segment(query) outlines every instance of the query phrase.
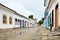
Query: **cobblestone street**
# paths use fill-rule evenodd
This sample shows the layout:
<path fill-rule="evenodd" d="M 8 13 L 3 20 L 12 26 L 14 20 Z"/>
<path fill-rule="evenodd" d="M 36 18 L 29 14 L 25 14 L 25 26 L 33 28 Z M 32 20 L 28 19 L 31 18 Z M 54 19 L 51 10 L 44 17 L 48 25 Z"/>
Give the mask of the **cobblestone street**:
<path fill-rule="evenodd" d="M 41 28 L 27 28 L 23 29 L 25 28 L 17 29 L 9 29 L 11 30 L 7 29 L 9 31 L 4 30 L 0 30 L 0 40 L 60 40 L 60 36 L 56 35 L 59 34 L 60 34 L 59 32 L 51 32 L 43 27 L 39 27 Z"/>

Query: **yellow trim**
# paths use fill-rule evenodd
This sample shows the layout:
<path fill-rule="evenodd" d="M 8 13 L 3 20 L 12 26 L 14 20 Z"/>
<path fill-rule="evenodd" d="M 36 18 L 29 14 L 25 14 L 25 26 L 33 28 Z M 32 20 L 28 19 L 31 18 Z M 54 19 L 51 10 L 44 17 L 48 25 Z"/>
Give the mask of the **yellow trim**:
<path fill-rule="evenodd" d="M 7 25 L 8 23 L 8 16 L 7 18 Z M 7 16 L 7 15 L 6 14 L 6 16 Z"/>
<path fill-rule="evenodd" d="M 2 18 L 2 23 L 4 24 L 8 24 L 8 18 L 6 14 L 4 14 L 3 13 Z M 3 23 L 3 16 L 4 15 L 7 17 L 6 23 Z"/>
<path fill-rule="evenodd" d="M 9 25 L 11 20 L 12 21 L 11 19 L 10 21 L 10 18 L 12 18 L 10 15 L 9 19 Z M 10 23 L 12 24 L 14 23 Z"/>

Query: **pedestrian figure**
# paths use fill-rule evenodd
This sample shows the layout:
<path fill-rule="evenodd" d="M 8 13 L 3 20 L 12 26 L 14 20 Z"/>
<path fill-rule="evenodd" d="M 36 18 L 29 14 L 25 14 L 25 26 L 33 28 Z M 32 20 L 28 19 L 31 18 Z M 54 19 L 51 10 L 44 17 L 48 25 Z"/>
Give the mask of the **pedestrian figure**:
<path fill-rule="evenodd" d="M 50 33 L 52 31 L 52 27 L 53 27 L 51 23 L 50 25 Z"/>

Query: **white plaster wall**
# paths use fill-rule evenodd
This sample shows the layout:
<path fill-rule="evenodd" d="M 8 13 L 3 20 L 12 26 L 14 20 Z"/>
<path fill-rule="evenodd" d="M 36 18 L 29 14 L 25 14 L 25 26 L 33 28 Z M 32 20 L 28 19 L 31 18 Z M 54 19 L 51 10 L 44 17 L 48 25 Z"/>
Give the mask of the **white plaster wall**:
<path fill-rule="evenodd" d="M 49 0 L 46 0 L 45 5 L 48 6 Z"/>
<path fill-rule="evenodd" d="M 59 1 L 59 27 L 60 25 L 60 0 Z"/>
<path fill-rule="evenodd" d="M 2 15 L 4 14 L 8 16 L 8 17 L 11 16 L 12 16 L 13 19 L 13 15 L 10 14 L 13 12 L 11 12 L 0 5 L 0 28 L 13 28 L 14 24 L 10 25 L 9 26 L 9 22 L 8 24 L 3 24 L 2 21 Z"/>

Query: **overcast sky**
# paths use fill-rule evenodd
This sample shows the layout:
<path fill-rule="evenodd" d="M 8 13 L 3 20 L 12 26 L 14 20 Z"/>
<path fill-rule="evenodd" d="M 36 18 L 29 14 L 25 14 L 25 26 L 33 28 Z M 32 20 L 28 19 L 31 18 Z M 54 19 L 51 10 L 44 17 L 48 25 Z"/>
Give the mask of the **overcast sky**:
<path fill-rule="evenodd" d="M 12 9 L 16 11 L 22 15 L 26 16 L 27 17 L 30 15 L 34 15 L 34 18 L 37 18 L 39 21 L 43 16 L 44 18 L 44 11 L 45 9 L 44 4 L 44 0 L 0 0 L 0 4 L 1 3 Z"/>

